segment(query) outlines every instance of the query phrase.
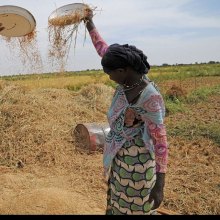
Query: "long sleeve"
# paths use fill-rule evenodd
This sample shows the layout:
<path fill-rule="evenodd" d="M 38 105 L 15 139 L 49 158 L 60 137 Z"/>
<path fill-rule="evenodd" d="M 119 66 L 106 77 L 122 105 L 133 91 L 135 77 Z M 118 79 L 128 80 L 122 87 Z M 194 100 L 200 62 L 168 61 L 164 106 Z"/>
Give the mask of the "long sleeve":
<path fill-rule="evenodd" d="M 103 39 L 98 32 L 96 28 L 92 29 L 89 33 L 94 46 L 96 50 L 99 55 L 99 56 L 103 57 L 107 50 L 109 46 L 107 44 Z"/>
<path fill-rule="evenodd" d="M 156 172 L 159 173 L 166 173 L 167 171 L 168 155 L 168 149 L 167 134 L 166 129 L 164 124 L 165 108 L 163 99 L 161 95 L 156 92 L 154 87 L 150 87 L 152 88 L 147 91 L 152 91 L 152 92 L 146 99 L 143 103 L 143 107 L 145 111 L 145 112 L 142 116 L 142 120 L 145 121 L 146 130 L 147 130 L 153 142 L 155 154 L 156 168 Z"/>
<path fill-rule="evenodd" d="M 168 154 L 168 145 L 167 140 L 166 129 L 164 125 L 162 124 L 158 125 L 154 123 L 149 123 L 148 125 L 148 129 L 150 133 L 152 139 L 153 139 L 155 151 L 156 168 L 156 172 L 159 173 L 165 173 L 167 172 Z"/>

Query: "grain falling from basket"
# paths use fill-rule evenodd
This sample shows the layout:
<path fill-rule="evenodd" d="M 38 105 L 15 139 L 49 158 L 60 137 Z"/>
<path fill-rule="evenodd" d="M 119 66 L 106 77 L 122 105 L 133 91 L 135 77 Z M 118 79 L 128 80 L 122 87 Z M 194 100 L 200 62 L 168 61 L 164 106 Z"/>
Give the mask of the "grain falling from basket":
<path fill-rule="evenodd" d="M 86 4 L 84 9 L 83 10 L 83 14 L 82 11 L 77 11 L 69 15 L 66 15 L 61 17 L 50 19 L 48 21 L 48 28 L 49 44 L 49 48 L 48 53 L 49 61 L 55 68 L 59 68 L 59 71 L 62 72 L 65 70 L 65 66 L 66 66 L 70 50 L 72 46 L 72 45 L 74 41 L 74 49 L 76 48 L 76 44 L 78 31 L 79 27 L 83 20 L 85 16 L 85 13 L 89 10 L 95 10 L 95 8 L 92 8 L 87 5 Z M 85 31 L 85 39 L 86 37 L 86 29 Z M 58 67 L 54 66 L 58 64 Z"/>
<path fill-rule="evenodd" d="M 30 71 L 41 72 L 42 72 L 43 67 L 41 55 L 38 47 L 37 38 L 37 34 L 35 30 L 34 31 L 24 36 L 20 37 L 13 38 L 11 37 L 4 37 L 5 42 L 6 42 L 11 54 L 12 54 L 12 58 L 17 52 L 17 56 L 20 60 L 24 68 L 29 68 Z"/>

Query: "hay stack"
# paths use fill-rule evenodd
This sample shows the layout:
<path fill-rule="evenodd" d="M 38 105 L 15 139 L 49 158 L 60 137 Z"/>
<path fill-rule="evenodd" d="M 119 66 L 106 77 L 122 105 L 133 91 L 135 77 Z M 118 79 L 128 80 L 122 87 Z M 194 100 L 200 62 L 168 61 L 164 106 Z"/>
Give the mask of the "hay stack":
<path fill-rule="evenodd" d="M 89 123 L 99 121 L 106 121 L 106 113 L 114 90 L 104 85 L 92 85 L 84 88 L 78 93 L 74 93 L 70 91 L 62 89 L 42 89 L 30 91 L 23 87 L 13 84 L 1 83 L 0 98 L 0 154 L 1 158 L 0 165 L 15 166 L 19 163 L 26 164 L 38 164 L 46 166 L 53 166 L 58 165 L 65 166 L 69 166 L 74 157 L 75 141 L 72 135 L 72 131 L 78 123 Z"/>

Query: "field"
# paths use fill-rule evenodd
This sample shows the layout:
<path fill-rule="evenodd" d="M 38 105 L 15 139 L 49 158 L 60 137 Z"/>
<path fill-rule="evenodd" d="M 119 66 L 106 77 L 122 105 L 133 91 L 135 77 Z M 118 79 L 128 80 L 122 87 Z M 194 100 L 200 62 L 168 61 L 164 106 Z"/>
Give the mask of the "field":
<path fill-rule="evenodd" d="M 98 122 L 107 122 L 106 115 L 115 86 L 102 71 L 93 70 L 74 73 L 52 73 L 33 75 L 25 75 L 2 77 L 0 79 L 0 214 L 104 214 L 106 203 L 106 185 L 102 175 L 102 152 L 90 152 L 87 146 L 78 144 L 73 132 L 77 124 Z M 215 215 L 220 214 L 220 64 L 200 64 L 196 65 L 185 65 L 162 67 L 153 67 L 149 76 L 159 87 L 164 98 L 167 112 L 165 121 L 168 133 L 169 149 L 169 157 L 168 172 L 166 176 L 165 197 L 161 207 L 180 214 Z"/>

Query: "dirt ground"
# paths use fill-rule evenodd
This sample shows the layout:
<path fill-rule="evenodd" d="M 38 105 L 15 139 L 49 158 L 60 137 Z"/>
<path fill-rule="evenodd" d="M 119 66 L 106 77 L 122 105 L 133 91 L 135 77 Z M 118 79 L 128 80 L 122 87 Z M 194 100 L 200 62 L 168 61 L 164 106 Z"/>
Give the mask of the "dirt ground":
<path fill-rule="evenodd" d="M 105 197 L 104 190 L 95 193 L 90 187 L 87 181 L 84 186 L 77 187 L 82 181 L 79 176 L 73 173 L 69 173 L 61 169 L 43 169 L 39 167 L 31 169 L 30 167 L 27 169 L 23 169 L 22 171 L 8 170 L 1 168 L 1 177 L 0 181 L 1 185 L 0 212 L 2 214 L 49 214 L 53 215 L 80 214 L 104 214 L 105 204 Z M 104 188 L 104 183 L 102 187 Z"/>
<path fill-rule="evenodd" d="M 102 152 L 91 153 L 85 148 L 78 147 L 72 134 L 74 127 L 79 123 L 97 121 L 101 122 L 105 121 L 105 111 L 110 103 L 109 94 L 114 92 L 105 86 L 96 86 L 84 89 L 77 94 L 73 94 L 65 90 L 43 90 L 31 91 L 9 84 L 1 84 L 0 89 L 1 100 L 0 130 L 1 140 L 0 193 L 0 214 L 77 214 L 81 215 L 88 214 L 96 214 L 100 215 L 105 213 L 106 199 L 106 184 L 102 175 Z M 169 136 L 169 159 L 168 172 L 166 176 L 165 197 L 162 207 L 181 214 L 220 214 L 220 146 L 210 139 L 204 138 L 199 138 L 188 140 L 182 137 Z M 181 120 L 186 122 L 200 118 L 206 119 L 206 123 L 220 121 L 220 96 L 212 96 L 208 101 L 191 106 L 190 114 L 180 113 L 166 117 L 167 126 L 172 126 Z"/>

